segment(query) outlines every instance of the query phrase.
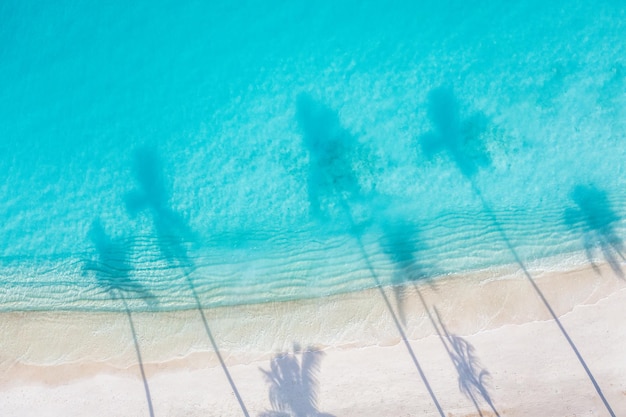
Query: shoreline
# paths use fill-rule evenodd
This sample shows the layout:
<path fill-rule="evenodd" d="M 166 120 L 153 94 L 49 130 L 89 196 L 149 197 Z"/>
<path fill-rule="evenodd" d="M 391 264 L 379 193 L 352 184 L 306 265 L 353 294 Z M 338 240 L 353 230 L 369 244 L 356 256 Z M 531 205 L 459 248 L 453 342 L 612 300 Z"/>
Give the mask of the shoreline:
<path fill-rule="evenodd" d="M 472 411 L 473 405 L 459 391 L 457 374 L 439 334 L 445 329 L 467 341 L 492 377 L 491 393 L 501 415 L 601 415 L 606 412 L 567 343 L 525 276 L 520 272 L 498 279 L 478 273 L 445 277 L 434 282 L 399 288 L 385 288 L 386 295 L 406 335 L 406 346 L 378 288 L 317 299 L 217 308 L 204 311 L 209 329 L 204 328 L 198 310 L 156 313 L 131 313 L 142 362 L 158 415 L 203 415 L 212 407 L 221 407 L 219 415 L 242 415 L 209 341 L 208 332 L 215 340 L 226 367 L 254 414 L 268 409 L 267 384 L 259 369 L 268 369 L 272 355 L 292 350 L 294 343 L 324 351 L 319 378 L 320 411 L 338 415 L 423 415 L 439 415 L 406 351 L 410 345 L 435 393 L 440 395 L 442 409 Z M 58 410 L 72 409 L 74 415 L 89 415 L 89 408 L 71 401 L 92 392 L 92 402 L 101 399 L 96 393 L 119 386 L 135 394 L 121 401 L 138 412 L 124 415 L 146 415 L 138 363 L 128 315 L 121 313 L 24 312 L 0 314 L 4 338 L 0 362 L 0 408 L 13 411 L 9 415 L 29 415 L 19 398 L 47 398 L 52 405 L 56 403 L 51 396 L 66 395 L 70 402 Z M 626 282 L 615 275 L 608 265 L 600 266 L 601 276 L 589 266 L 566 272 L 556 271 L 536 273 L 535 281 L 603 388 L 615 411 L 626 412 L 626 382 L 618 376 L 626 373 L 626 362 L 619 348 L 626 339 L 626 330 L 620 321 L 626 312 Z M 364 407 L 345 398 L 350 391 L 372 391 L 371 398 L 379 398 L 382 408 Z M 556 399 L 547 397 L 556 391 L 566 396 L 564 407 L 585 408 L 589 411 L 568 414 L 556 406 Z M 521 391 L 537 392 L 535 407 L 553 406 L 551 414 L 525 403 Z M 205 385 L 201 393 L 188 388 L 206 380 L 221 381 L 213 393 L 214 384 Z M 170 406 L 177 403 L 182 411 L 190 400 L 201 408 L 180 414 Z M 115 414 L 113 404 L 106 414 Z"/>

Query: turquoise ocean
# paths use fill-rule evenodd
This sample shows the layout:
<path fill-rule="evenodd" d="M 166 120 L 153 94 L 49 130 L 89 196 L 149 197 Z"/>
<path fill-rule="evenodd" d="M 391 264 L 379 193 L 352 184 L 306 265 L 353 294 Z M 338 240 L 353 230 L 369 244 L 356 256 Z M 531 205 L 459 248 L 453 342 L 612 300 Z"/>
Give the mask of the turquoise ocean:
<path fill-rule="evenodd" d="M 213 307 L 319 297 L 374 287 L 372 269 L 383 286 L 479 270 L 492 271 L 516 262 L 537 271 L 607 261 L 620 276 L 626 209 L 626 5 L 620 1 L 351 1 L 149 1 L 2 0 L 0 10 L 0 311 L 64 310 L 123 311 L 122 297 L 132 311 L 194 309 L 194 290 L 203 306 Z"/>

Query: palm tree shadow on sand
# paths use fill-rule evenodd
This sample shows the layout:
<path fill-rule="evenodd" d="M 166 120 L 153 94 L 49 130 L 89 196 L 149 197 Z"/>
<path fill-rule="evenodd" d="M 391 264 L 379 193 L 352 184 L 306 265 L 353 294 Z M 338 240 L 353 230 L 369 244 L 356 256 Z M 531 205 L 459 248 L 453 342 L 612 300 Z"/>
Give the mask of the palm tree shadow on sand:
<path fill-rule="evenodd" d="M 294 344 L 293 352 L 285 352 L 277 354 L 270 360 L 270 370 L 260 369 L 269 385 L 269 398 L 272 409 L 259 414 L 258 417 L 335 417 L 330 414 L 320 412 L 318 404 L 319 381 L 317 376 L 320 371 L 321 359 L 325 353 L 312 347 L 302 350 L 298 344 Z"/>
<path fill-rule="evenodd" d="M 193 281 L 192 275 L 196 268 L 193 260 L 189 255 L 189 250 L 196 242 L 195 235 L 182 216 L 170 207 L 170 199 L 160 161 L 157 155 L 152 149 L 142 148 L 136 151 L 134 157 L 134 172 L 137 188 L 126 195 L 126 204 L 128 212 L 133 216 L 145 211 L 151 219 L 159 248 L 169 268 L 182 271 L 199 313 L 206 333 L 244 416 L 249 417 L 247 409 L 221 354 L 216 341 L 211 331 L 201 302 Z"/>
<path fill-rule="evenodd" d="M 309 155 L 309 176 L 307 184 L 312 217 L 318 221 L 331 219 L 339 223 L 345 223 L 355 238 L 374 283 L 380 294 L 408 352 L 439 414 L 443 417 L 445 415 L 416 355 L 402 327 L 401 320 L 395 312 L 365 249 L 362 238 L 363 228 L 372 221 L 368 219 L 361 223 L 356 222 L 352 213 L 352 206 L 365 204 L 374 210 L 376 203 L 374 195 L 365 195 L 359 183 L 351 159 L 355 153 L 356 140 L 340 123 L 336 112 L 306 94 L 300 94 L 297 99 L 297 120 L 303 134 L 303 143 Z"/>
<path fill-rule="evenodd" d="M 501 416 L 495 407 L 488 391 L 487 380 L 490 376 L 489 372 L 483 368 L 478 358 L 475 353 L 475 348 L 468 341 L 457 335 L 450 333 L 444 324 L 435 306 L 434 308 L 435 312 L 440 329 L 436 325 L 429 311 L 428 314 L 436 329 L 439 337 L 444 345 L 449 356 L 458 373 L 458 379 L 459 389 L 466 397 L 470 399 L 481 417 L 483 417 L 483 413 L 478 403 L 478 398 L 486 402 L 496 416 Z"/>
<path fill-rule="evenodd" d="M 150 308 L 158 304 L 156 298 L 138 282 L 131 278 L 132 268 L 129 263 L 126 247 L 123 243 L 111 239 L 106 233 L 100 221 L 94 220 L 89 234 L 97 253 L 97 260 L 87 261 L 83 267 L 83 272 L 90 275 L 94 275 L 98 285 L 106 291 L 113 300 L 120 300 L 128 318 L 138 362 L 142 378 L 150 416 L 154 416 L 153 406 L 147 378 L 145 372 L 140 348 L 130 308 L 126 298 L 131 295 L 135 298 L 139 298 L 147 303 Z"/>
<path fill-rule="evenodd" d="M 481 398 L 488 404 L 495 415 L 500 416 L 492 401 L 486 385 L 485 380 L 490 374 L 481 367 L 472 345 L 459 336 L 449 333 L 438 313 L 436 307 L 434 307 L 438 320 L 434 319 L 419 286 L 420 282 L 428 282 L 435 290 L 437 289 L 418 261 L 416 255 L 422 247 L 416 243 L 417 239 L 417 228 L 404 220 L 398 220 L 385 223 L 383 229 L 383 246 L 385 251 L 395 265 L 394 281 L 397 307 L 404 324 L 406 316 L 405 312 L 408 301 L 408 288 L 412 285 L 433 327 L 436 331 L 458 374 L 459 389 L 467 398 L 471 400 L 478 413 L 482 417 L 483 413 L 476 399 Z"/>
<path fill-rule="evenodd" d="M 615 224 L 621 220 L 611 207 L 606 192 L 592 185 L 578 185 L 572 190 L 571 197 L 576 204 L 578 208 L 568 208 L 565 212 L 565 223 L 573 230 L 578 231 L 582 229 L 583 246 L 588 260 L 596 273 L 601 276 L 600 270 L 594 261 L 593 253 L 599 249 L 607 263 L 619 278 L 625 279 L 621 261 L 626 261 L 624 254 L 624 243 L 615 230 Z"/>
<path fill-rule="evenodd" d="M 602 401 L 611 416 L 615 415 L 596 380 L 577 348 L 549 303 L 522 261 L 516 249 L 505 233 L 504 229 L 476 184 L 475 177 L 479 170 L 490 166 L 491 162 L 481 138 L 485 125 L 477 124 L 472 122 L 477 116 L 472 116 L 466 121 L 461 120 L 460 107 L 451 89 L 447 88 L 437 88 L 429 93 L 429 114 L 433 127 L 433 131 L 422 136 L 420 140 L 423 150 L 427 157 L 433 158 L 436 153 L 443 152 L 449 156 L 465 178 L 469 181 L 475 194 L 481 201 L 484 212 L 488 215 L 496 229 L 530 284 L 546 308 L 577 358 Z M 462 126 L 474 124 L 478 129 L 466 129 Z M 486 120 L 481 116 L 478 120 Z"/>

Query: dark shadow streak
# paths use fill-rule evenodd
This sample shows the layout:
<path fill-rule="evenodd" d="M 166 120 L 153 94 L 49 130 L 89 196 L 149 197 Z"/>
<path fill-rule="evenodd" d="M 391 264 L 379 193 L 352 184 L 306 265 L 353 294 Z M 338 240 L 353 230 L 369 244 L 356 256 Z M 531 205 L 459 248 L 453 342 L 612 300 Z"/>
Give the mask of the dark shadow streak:
<path fill-rule="evenodd" d="M 517 264 L 519 265 L 528 281 L 531 285 L 555 322 L 576 356 L 605 406 L 612 417 L 616 417 L 596 380 L 573 341 L 567 332 L 546 298 L 521 260 L 517 252 L 507 237 L 503 229 L 496 219 L 496 218 L 477 188 L 472 184 L 475 191 L 480 198 L 488 215 L 492 218 L 493 222 L 502 238 L 513 255 Z"/>
<path fill-rule="evenodd" d="M 390 301 L 384 290 L 376 273 L 370 261 L 367 253 L 360 237 L 356 237 L 360 250 L 376 286 L 380 293 L 386 305 L 388 310 L 414 364 L 438 411 L 441 416 L 445 416 L 444 412 L 439 403 L 413 350 L 404 331 L 399 319 L 394 311 Z"/>
<path fill-rule="evenodd" d="M 335 417 L 330 414 L 322 413 L 318 410 L 318 399 L 319 383 L 317 375 L 320 370 L 320 363 L 324 353 L 314 348 L 309 347 L 303 351 L 298 344 L 294 344 L 293 353 L 287 352 L 277 354 L 270 360 L 270 370 L 260 369 L 270 387 L 269 396 L 272 410 L 261 413 L 258 417 Z"/>
<path fill-rule="evenodd" d="M 195 268 L 194 262 L 188 255 L 188 248 L 196 239 L 194 234 L 181 216 L 170 208 L 168 195 L 163 176 L 163 170 L 155 152 L 149 149 L 144 148 L 136 151 L 135 156 L 135 177 L 138 188 L 126 196 L 127 209 L 132 215 L 146 209 L 151 216 L 160 250 L 170 267 L 181 269 L 191 292 L 208 338 L 234 394 L 245 417 L 250 417 L 247 409 L 221 354 L 210 328 L 199 297 L 191 276 Z"/>
<path fill-rule="evenodd" d="M 145 392 L 148 403 L 150 416 L 153 417 L 154 415 L 152 403 L 151 396 L 146 375 L 145 374 L 141 353 L 138 342 L 134 324 L 132 318 L 130 310 L 127 303 L 126 299 L 121 295 L 122 300 L 128 317 L 129 323 L 131 330 L 133 336 L 134 344 L 142 378 Z"/>
<path fill-rule="evenodd" d="M 610 415 L 614 417 L 615 415 L 598 384 L 577 348 L 543 294 L 526 268 L 518 254 L 492 210 L 475 183 L 474 177 L 479 168 L 490 166 L 490 160 L 486 153 L 485 146 L 480 142 L 481 130 L 470 132 L 461 128 L 465 123 L 461 122 L 459 106 L 451 90 L 446 88 L 440 88 L 432 91 L 429 95 L 429 114 L 434 127 L 434 132 L 422 136 L 421 141 L 426 154 L 431 157 L 438 151 L 443 151 L 449 154 L 458 168 L 470 183 L 474 192 L 481 200 L 484 210 L 491 219 L 502 239 L 514 257 L 516 262 L 552 317 L 581 364 Z"/>
<path fill-rule="evenodd" d="M 135 293 L 150 305 L 156 304 L 156 298 L 140 284 L 130 277 L 131 268 L 128 264 L 126 251 L 123 245 L 112 240 L 106 233 L 99 220 L 95 220 L 90 231 L 90 236 L 97 251 L 98 261 L 88 261 L 84 267 L 84 272 L 94 273 L 99 286 L 105 289 L 114 300 L 119 298 L 122 302 L 127 316 L 132 334 L 149 410 L 150 417 L 154 417 L 153 406 L 149 387 L 143 364 L 142 357 L 131 312 L 124 293 Z"/>
<path fill-rule="evenodd" d="M 356 224 L 350 208 L 350 202 L 360 202 L 364 200 L 356 175 L 348 158 L 356 141 L 341 125 L 335 112 L 315 100 L 306 94 L 299 94 L 297 101 L 297 120 L 303 132 L 303 142 L 309 154 L 309 171 L 308 190 L 312 214 L 317 220 L 328 216 L 320 213 L 326 208 L 322 201 L 331 204 L 338 204 L 339 211 L 346 219 L 358 244 L 361 253 L 376 287 L 379 291 L 406 348 L 432 400 L 441 416 L 445 415 L 410 344 L 401 324 L 383 287 L 365 249 L 361 236 L 362 225 Z"/>
<path fill-rule="evenodd" d="M 577 230 L 582 223 L 583 245 L 587 258 L 596 273 L 601 276 L 599 268 L 594 262 L 592 253 L 594 249 L 599 248 L 610 267 L 619 278 L 626 279 L 619 259 L 626 261 L 624 254 L 624 244 L 615 231 L 614 224 L 620 220 L 619 216 L 612 210 L 606 192 L 592 185 L 577 185 L 571 193 L 571 197 L 578 207 L 577 209 L 570 208 L 565 211 L 565 223 L 573 230 Z"/>

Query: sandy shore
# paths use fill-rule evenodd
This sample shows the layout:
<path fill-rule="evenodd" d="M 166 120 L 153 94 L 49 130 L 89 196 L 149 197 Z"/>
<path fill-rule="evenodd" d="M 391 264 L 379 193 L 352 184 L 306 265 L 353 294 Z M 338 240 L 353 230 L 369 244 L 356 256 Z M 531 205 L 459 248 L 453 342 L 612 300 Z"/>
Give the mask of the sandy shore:
<path fill-rule="evenodd" d="M 525 275 L 519 271 L 495 277 L 477 273 L 469 276 L 452 276 L 430 284 L 384 290 L 389 306 L 378 289 L 313 300 L 204 310 L 206 327 L 198 310 L 167 313 L 138 313 L 128 314 L 36 312 L 0 314 L 3 341 L 0 356 L 0 416 L 150 416 L 150 405 L 155 416 L 229 416 L 256 415 L 279 408 L 269 402 L 270 384 L 261 369 L 269 371 L 271 360 L 278 352 L 293 352 L 293 346 L 314 347 L 319 352 L 287 356 L 275 362 L 274 380 L 284 383 L 283 402 L 304 408 L 301 398 L 317 399 L 317 411 L 337 416 L 469 416 L 479 415 L 524 416 L 610 416 L 599 390 L 616 415 L 626 415 L 626 284 L 604 265 L 599 274 L 590 268 L 532 275 L 589 370 L 589 374 Z M 304 357 L 302 365 L 317 384 L 303 384 L 299 391 L 288 383 L 290 372 L 298 373 L 298 360 Z M 473 394 L 474 402 L 460 390 L 459 373 Z M 479 384 L 475 378 L 483 369 L 491 375 Z M 217 345 L 224 365 L 212 347 L 211 337 Z M 137 345 L 143 367 L 138 366 Z"/>

